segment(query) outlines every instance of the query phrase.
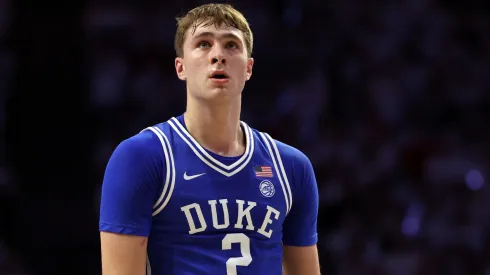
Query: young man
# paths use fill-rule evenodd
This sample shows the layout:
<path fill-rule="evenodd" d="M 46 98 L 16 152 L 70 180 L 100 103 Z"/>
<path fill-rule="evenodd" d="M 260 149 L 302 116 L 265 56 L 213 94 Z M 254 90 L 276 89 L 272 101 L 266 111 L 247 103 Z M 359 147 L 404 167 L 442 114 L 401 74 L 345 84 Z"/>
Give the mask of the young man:
<path fill-rule="evenodd" d="M 221 4 L 208 4 L 194 9 L 178 20 L 178 27 L 175 42 L 177 57 L 175 63 L 177 75 L 187 85 L 187 108 L 183 115 L 146 129 L 119 144 L 110 159 L 104 177 L 100 215 L 102 265 L 103 275 L 182 274 L 234 275 L 238 274 L 269 275 L 283 274 L 283 265 L 287 275 L 318 275 L 320 271 L 316 244 L 317 236 L 318 191 L 312 165 L 306 156 L 298 150 L 278 141 L 240 121 L 241 95 L 245 83 L 252 75 L 253 60 L 251 56 L 253 40 L 250 28 L 242 14 L 230 6 Z"/>

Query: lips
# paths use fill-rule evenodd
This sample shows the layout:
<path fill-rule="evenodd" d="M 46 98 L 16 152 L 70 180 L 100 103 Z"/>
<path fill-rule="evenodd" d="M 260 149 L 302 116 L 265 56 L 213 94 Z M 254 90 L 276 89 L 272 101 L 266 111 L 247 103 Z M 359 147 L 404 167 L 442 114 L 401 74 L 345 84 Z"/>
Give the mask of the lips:
<path fill-rule="evenodd" d="M 210 74 L 210 78 L 215 79 L 228 79 L 229 77 L 224 70 L 216 70 L 214 71 Z"/>

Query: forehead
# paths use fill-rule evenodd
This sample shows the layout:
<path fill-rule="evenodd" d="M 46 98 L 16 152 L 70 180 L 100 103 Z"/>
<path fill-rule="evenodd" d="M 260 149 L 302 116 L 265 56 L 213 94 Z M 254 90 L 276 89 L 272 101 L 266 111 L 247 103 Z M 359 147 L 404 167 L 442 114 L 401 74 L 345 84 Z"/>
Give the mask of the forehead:
<path fill-rule="evenodd" d="M 227 25 L 223 23 L 219 26 L 212 24 L 200 23 L 195 30 L 192 26 L 188 31 L 186 40 L 190 41 L 195 38 L 201 36 L 205 34 L 209 36 L 213 36 L 218 38 L 223 37 L 230 37 L 235 36 L 239 39 L 244 41 L 243 32 L 236 28 Z"/>

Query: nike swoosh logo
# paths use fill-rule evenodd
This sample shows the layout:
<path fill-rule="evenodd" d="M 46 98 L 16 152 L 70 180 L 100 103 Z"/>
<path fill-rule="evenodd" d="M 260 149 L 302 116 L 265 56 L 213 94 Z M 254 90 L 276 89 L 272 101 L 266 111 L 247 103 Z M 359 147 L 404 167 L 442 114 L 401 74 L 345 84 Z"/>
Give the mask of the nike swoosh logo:
<path fill-rule="evenodd" d="M 186 171 L 184 174 L 184 179 L 187 180 L 191 180 L 206 174 L 206 173 L 199 174 L 193 175 L 187 175 Z"/>

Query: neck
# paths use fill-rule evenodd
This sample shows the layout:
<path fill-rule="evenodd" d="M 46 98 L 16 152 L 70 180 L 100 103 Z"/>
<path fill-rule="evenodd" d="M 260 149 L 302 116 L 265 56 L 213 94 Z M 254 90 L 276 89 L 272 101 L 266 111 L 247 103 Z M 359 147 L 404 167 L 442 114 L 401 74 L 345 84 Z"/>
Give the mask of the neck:
<path fill-rule="evenodd" d="M 209 150 L 217 154 L 225 156 L 237 156 L 243 154 L 245 150 L 245 143 L 244 134 L 240 126 L 241 98 L 226 103 L 218 105 L 214 104 L 210 104 L 188 97 L 186 111 L 184 115 L 184 119 L 188 131 L 199 144 Z"/>

